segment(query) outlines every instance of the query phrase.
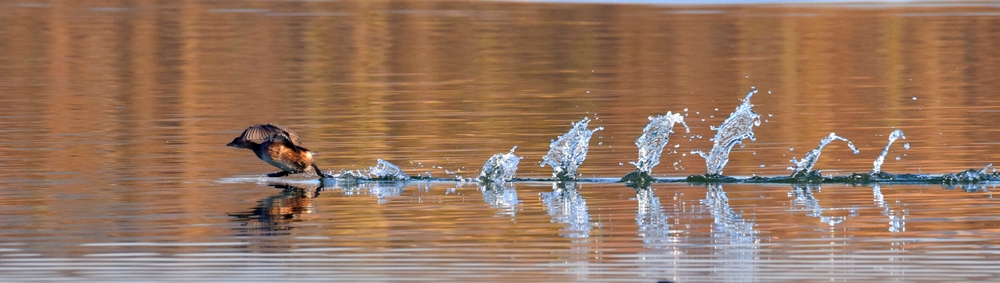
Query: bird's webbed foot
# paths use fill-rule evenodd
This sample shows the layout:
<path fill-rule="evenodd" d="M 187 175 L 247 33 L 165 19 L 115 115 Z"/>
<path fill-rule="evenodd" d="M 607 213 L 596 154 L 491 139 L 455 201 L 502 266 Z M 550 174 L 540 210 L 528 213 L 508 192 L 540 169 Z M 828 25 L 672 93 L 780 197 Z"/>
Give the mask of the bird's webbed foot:
<path fill-rule="evenodd" d="M 285 171 L 281 171 L 281 172 L 270 173 L 266 175 L 269 177 L 283 177 L 288 175 L 289 173 Z"/>

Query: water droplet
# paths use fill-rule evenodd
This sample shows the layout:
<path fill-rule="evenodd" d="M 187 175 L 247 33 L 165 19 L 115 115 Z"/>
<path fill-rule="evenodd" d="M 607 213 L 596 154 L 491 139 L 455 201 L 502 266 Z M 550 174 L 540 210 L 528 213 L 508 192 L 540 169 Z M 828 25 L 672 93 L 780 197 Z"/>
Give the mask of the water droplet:
<path fill-rule="evenodd" d="M 772 91 L 769 90 L 767 93 L 770 94 L 772 94 Z"/>
<path fill-rule="evenodd" d="M 748 79 L 750 77 L 748 75 L 744 77 Z"/>
<path fill-rule="evenodd" d="M 714 111 L 718 111 L 719 109 L 718 108 L 714 108 Z"/>
<path fill-rule="evenodd" d="M 791 151 L 794 151 L 794 148 L 793 147 L 789 147 L 790 152 Z"/>
<path fill-rule="evenodd" d="M 768 116 L 769 117 L 773 117 L 773 113 L 769 113 Z"/>
<path fill-rule="evenodd" d="M 684 112 L 688 112 L 688 108 L 684 108 L 683 110 Z"/>
<path fill-rule="evenodd" d="M 895 159 L 897 160 L 901 160 L 901 157 L 900 156 L 896 156 Z"/>
<path fill-rule="evenodd" d="M 619 166 L 623 166 L 625 164 L 623 162 L 619 162 Z"/>
<path fill-rule="evenodd" d="M 700 115 L 700 111 L 696 111 L 696 115 Z"/>
<path fill-rule="evenodd" d="M 603 145 L 603 142 L 599 142 L 598 145 Z"/>
<path fill-rule="evenodd" d="M 589 90 L 585 92 L 588 94 L 591 92 Z"/>
<path fill-rule="evenodd" d="M 910 148 L 910 144 L 908 143 L 904 143 L 903 148 L 904 146 L 904 149 L 908 150 Z"/>
<path fill-rule="evenodd" d="M 761 164 L 760 167 L 761 168 L 765 168 L 765 164 Z"/>
<path fill-rule="evenodd" d="M 917 100 L 917 97 L 913 96 L 915 97 L 912 97 L 912 100 L 915 100 L 913 101 Z"/>

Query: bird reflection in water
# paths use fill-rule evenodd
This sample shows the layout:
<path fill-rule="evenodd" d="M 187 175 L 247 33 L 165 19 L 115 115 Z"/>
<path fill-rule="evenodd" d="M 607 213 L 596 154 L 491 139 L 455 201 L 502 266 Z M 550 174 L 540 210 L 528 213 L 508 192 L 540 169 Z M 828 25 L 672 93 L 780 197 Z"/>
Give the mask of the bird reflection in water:
<path fill-rule="evenodd" d="M 288 224 L 302 220 L 302 215 L 314 212 L 313 198 L 318 196 L 323 187 L 322 183 L 316 188 L 306 188 L 285 184 L 268 184 L 282 191 L 276 195 L 270 196 L 259 201 L 257 206 L 246 212 L 232 213 L 228 215 L 235 217 L 235 221 L 244 222 L 241 226 L 246 229 L 247 234 L 260 235 L 274 232 L 288 230 L 292 227 Z"/>

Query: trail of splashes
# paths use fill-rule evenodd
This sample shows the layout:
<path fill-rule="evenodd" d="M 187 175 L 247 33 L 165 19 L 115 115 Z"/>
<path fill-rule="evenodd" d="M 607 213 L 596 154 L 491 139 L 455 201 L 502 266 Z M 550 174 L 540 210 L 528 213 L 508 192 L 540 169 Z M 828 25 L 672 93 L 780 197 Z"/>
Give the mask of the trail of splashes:
<path fill-rule="evenodd" d="M 796 166 L 792 167 L 788 167 L 787 170 L 793 170 L 792 176 L 804 176 L 810 172 L 820 156 L 823 148 L 830 143 L 836 140 L 840 140 L 846 142 L 853 152 L 853 153 L 858 155 L 859 151 L 855 145 L 850 141 L 832 132 L 829 135 L 821 140 L 819 146 L 806 154 L 801 160 L 796 160 L 794 156 L 790 161 Z"/>
<path fill-rule="evenodd" d="M 996 180 L 1000 175 L 998 175 L 995 168 L 992 163 L 986 165 L 983 169 L 969 169 L 959 173 L 942 175 L 942 183 L 946 184 L 967 183 L 976 183 Z M 992 172 L 988 172 L 992 170 Z"/>
<path fill-rule="evenodd" d="M 409 180 L 410 176 L 406 175 L 398 166 L 378 158 L 376 166 L 369 167 L 368 170 L 351 170 L 343 172 L 337 175 L 336 178 L 363 180 L 381 180 L 396 181 Z"/>
<path fill-rule="evenodd" d="M 637 167 L 638 172 L 649 174 L 654 166 L 659 164 L 663 148 L 669 143 L 669 135 L 673 133 L 673 126 L 678 123 L 685 127 L 686 133 L 690 133 L 690 129 L 684 121 L 683 115 L 676 114 L 669 112 L 663 115 L 659 115 L 656 117 L 649 116 L 650 123 L 644 128 L 643 133 L 635 142 L 639 150 L 638 162 L 629 162 Z"/>
<path fill-rule="evenodd" d="M 706 160 L 707 169 L 706 175 L 720 175 L 724 167 L 729 160 L 729 154 L 732 148 L 737 144 L 743 145 L 742 140 L 748 138 L 752 141 L 755 141 L 755 137 L 751 127 L 756 126 L 761 126 L 760 115 L 752 110 L 751 97 L 759 91 L 755 87 L 751 87 L 743 101 L 729 117 L 718 128 L 712 127 L 717 133 L 713 140 L 714 141 L 713 148 L 707 156 L 704 152 L 696 150 L 691 152 L 692 154 L 696 153 Z"/>
<path fill-rule="evenodd" d="M 510 181 L 514 178 L 519 162 L 521 158 L 513 154 L 517 146 L 514 146 L 508 154 L 495 154 L 484 164 L 482 171 L 478 178 L 481 182 L 506 182 Z"/>
<path fill-rule="evenodd" d="M 562 180 L 572 180 L 576 178 L 578 168 L 586 158 L 590 139 L 593 133 L 604 128 L 600 127 L 591 130 L 587 128 L 590 120 L 587 116 L 583 120 L 572 123 L 573 127 L 570 131 L 551 142 L 549 152 L 543 157 L 543 161 L 541 167 L 548 165 L 553 168 L 553 177 Z"/>
<path fill-rule="evenodd" d="M 884 148 L 880 155 L 873 163 L 873 168 L 872 173 L 877 174 L 881 172 L 880 168 L 884 161 L 884 159 L 888 152 L 890 147 L 893 143 L 895 141 L 900 138 L 906 139 L 902 131 L 896 128 L 889 136 L 887 145 Z"/>

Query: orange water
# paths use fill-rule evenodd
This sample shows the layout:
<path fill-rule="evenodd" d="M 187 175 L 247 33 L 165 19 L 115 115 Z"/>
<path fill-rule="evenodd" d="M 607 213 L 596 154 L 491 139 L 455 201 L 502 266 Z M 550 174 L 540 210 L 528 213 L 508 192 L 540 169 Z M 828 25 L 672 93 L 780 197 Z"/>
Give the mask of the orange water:
<path fill-rule="evenodd" d="M 516 205 L 489 205 L 477 185 L 451 182 L 415 183 L 387 188 L 331 184 L 314 197 L 316 182 L 296 182 L 302 191 L 277 189 L 256 179 L 275 170 L 246 151 L 223 146 L 250 124 L 272 122 L 294 128 L 325 170 L 362 169 L 384 158 L 412 175 L 473 177 L 489 156 L 518 147 L 520 177 L 549 177 L 552 169 L 537 166 L 552 140 L 570 129 L 570 122 L 591 116 L 595 133 L 581 173 L 586 177 L 620 177 L 634 169 L 635 141 L 651 115 L 684 112 L 692 133 L 673 135 L 654 177 L 678 177 L 705 172 L 704 160 L 687 152 L 711 148 L 709 125 L 719 125 L 752 85 L 762 90 L 752 101 L 765 122 L 755 130 L 757 140 L 735 148 L 724 174 L 784 176 L 791 157 L 801 157 L 831 131 L 852 140 L 862 152 L 854 156 L 842 142 L 829 145 L 815 167 L 830 175 L 869 171 L 892 129 L 902 129 L 908 139 L 897 141 L 881 169 L 894 173 L 952 173 L 1000 161 L 1000 95 L 1000 9 L 989 5 L 655 6 L 446 1 L 245 2 L 241 1 L 16 3 L 0 1 L 0 121 L 5 140 L 0 156 L 0 279 L 189 279 L 276 280 L 617 281 L 737 281 L 826 280 L 869 281 L 942 279 L 976 281 L 996 277 L 1000 205 L 992 200 L 993 185 L 965 189 L 928 185 L 882 185 L 877 192 L 866 186 L 830 185 L 809 189 L 812 200 L 795 199 L 796 189 L 787 185 L 724 185 L 722 201 L 703 185 L 659 184 L 651 188 L 667 228 L 635 220 L 642 206 L 635 190 L 619 184 L 579 184 L 577 201 L 568 201 L 570 218 L 543 202 L 553 183 L 516 183 Z M 754 233 L 735 237 L 715 222 L 742 224 Z M 821 221 L 824 216 L 843 221 L 832 226 Z"/>

